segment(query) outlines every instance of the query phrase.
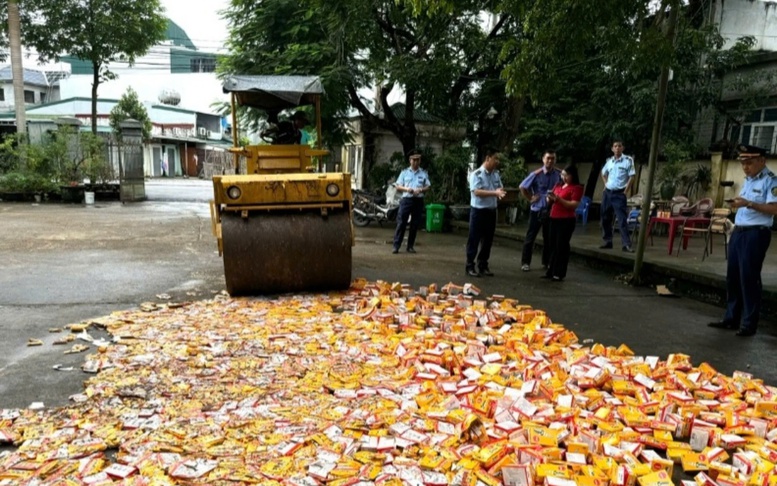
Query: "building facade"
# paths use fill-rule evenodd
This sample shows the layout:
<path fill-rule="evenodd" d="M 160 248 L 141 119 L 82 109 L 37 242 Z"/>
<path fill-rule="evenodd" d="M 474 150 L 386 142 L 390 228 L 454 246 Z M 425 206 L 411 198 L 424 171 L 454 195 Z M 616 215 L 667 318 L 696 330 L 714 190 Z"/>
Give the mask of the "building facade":
<path fill-rule="evenodd" d="M 67 78 L 69 74 L 68 72 L 52 70 L 48 71 L 36 69 L 23 68 L 24 86 L 24 101 L 27 106 L 56 101 L 60 100 L 60 81 Z M 15 104 L 12 69 L 10 65 L 0 66 L 0 111 L 9 111 L 14 109 Z"/>
<path fill-rule="evenodd" d="M 742 37 L 749 36 L 754 39 L 756 54 L 749 63 L 723 75 L 720 99 L 722 111 L 709 109 L 700 114 L 695 123 L 696 142 L 703 147 L 710 147 L 711 151 L 721 151 L 730 156 L 733 148 L 742 143 L 767 148 L 772 154 L 777 153 L 777 3 L 763 0 L 713 0 L 708 5 L 707 22 L 718 26 L 720 33 L 725 39 L 725 48 L 730 48 Z"/>

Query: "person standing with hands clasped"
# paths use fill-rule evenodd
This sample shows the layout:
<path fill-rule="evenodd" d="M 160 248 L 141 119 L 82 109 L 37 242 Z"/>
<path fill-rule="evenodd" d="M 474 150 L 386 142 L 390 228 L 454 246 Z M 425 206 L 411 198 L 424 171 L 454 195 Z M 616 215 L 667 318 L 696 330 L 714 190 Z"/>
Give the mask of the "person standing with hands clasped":
<path fill-rule="evenodd" d="M 612 151 L 614 155 L 607 160 L 602 170 L 601 175 L 605 185 L 601 207 L 601 223 L 604 243 L 599 248 L 604 249 L 613 249 L 613 212 L 618 220 L 622 243 L 622 251 L 634 254 L 631 244 L 627 221 L 628 217 L 627 195 L 636 174 L 633 158 L 623 155 L 624 145 L 620 140 L 615 140 L 612 146 Z"/>
<path fill-rule="evenodd" d="M 471 193 L 469 232 L 466 248 L 466 273 L 470 276 L 476 277 L 485 276 L 493 276 L 488 264 L 496 226 L 496 216 L 498 200 L 506 195 L 498 170 L 500 154 L 495 149 L 488 147 L 485 152 L 485 158 L 481 166 L 470 174 L 469 184 Z"/>
<path fill-rule="evenodd" d="M 553 189 L 547 196 L 547 200 L 550 207 L 550 231 L 548 245 L 551 249 L 550 262 L 546 272 L 543 278 L 548 278 L 554 281 L 562 281 L 566 276 L 570 253 L 570 241 L 576 225 L 576 216 L 575 212 L 583 195 L 583 187 L 579 182 L 579 177 L 577 169 L 574 165 L 568 165 L 561 173 L 562 182 Z"/>
<path fill-rule="evenodd" d="M 726 279 L 727 295 L 727 306 L 723 320 L 709 323 L 710 328 L 737 329 L 736 336 L 746 337 L 756 335 L 760 314 L 762 291 L 761 272 L 766 253 L 771 241 L 771 229 L 774 217 L 777 213 L 777 176 L 766 167 L 765 150 L 754 146 L 742 145 L 738 147 L 739 153 L 738 157 L 746 177 L 742 188 L 738 197 L 727 201 L 731 207 L 736 209 L 735 224 L 728 246 L 727 275 Z"/>
<path fill-rule="evenodd" d="M 530 214 L 527 231 L 522 250 L 521 269 L 525 272 L 529 271 L 532 259 L 532 254 L 536 238 L 542 228 L 543 242 L 542 257 L 541 261 L 543 268 L 547 269 L 550 260 L 549 217 L 550 207 L 547 202 L 547 195 L 555 186 L 561 182 L 560 171 L 555 167 L 556 157 L 555 151 L 546 150 L 543 155 L 543 167 L 532 172 L 523 180 L 519 186 L 521 193 L 530 203 Z"/>
<path fill-rule="evenodd" d="M 418 150 L 412 150 L 409 155 L 410 166 L 402 171 L 395 184 L 397 191 L 402 193 L 397 219 L 397 225 L 394 237 L 392 253 L 397 254 L 404 238 L 409 219 L 409 231 L 406 248 L 408 253 L 416 253 L 414 246 L 424 207 L 424 193 L 430 189 L 430 180 L 427 172 L 420 168 L 421 154 Z"/>

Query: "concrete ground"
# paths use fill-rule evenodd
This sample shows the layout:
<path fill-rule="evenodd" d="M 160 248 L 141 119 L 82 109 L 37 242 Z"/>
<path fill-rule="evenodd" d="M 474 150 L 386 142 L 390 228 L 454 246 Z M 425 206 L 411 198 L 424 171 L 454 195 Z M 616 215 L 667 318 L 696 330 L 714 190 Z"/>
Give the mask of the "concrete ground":
<path fill-rule="evenodd" d="M 81 205 L 0 203 L 0 327 L 4 336 L 0 344 L 0 408 L 25 407 L 37 400 L 48 406 L 67 405 L 69 395 L 80 392 L 86 375 L 79 368 L 85 354 L 62 354 L 67 348 L 50 344 L 61 335 L 49 333 L 49 329 L 137 306 L 141 303 L 207 299 L 224 289 L 223 267 L 210 231 L 209 209 L 210 182 L 195 180 L 156 180 L 147 182 L 148 202 L 129 204 L 110 202 L 88 207 Z M 764 322 L 758 335 L 749 339 L 735 338 L 731 332 L 706 328 L 706 322 L 721 317 L 722 308 L 685 298 L 659 297 L 652 288 L 626 286 L 614 277 L 616 272 L 590 268 L 585 262 L 594 258 L 579 252 L 564 283 L 552 283 L 539 278 L 540 271 L 520 272 L 520 242 L 514 239 L 521 228 L 501 227 L 490 264 L 497 276 L 475 280 L 485 294 L 503 294 L 547 311 L 553 320 L 569 326 L 582 340 L 591 339 L 609 345 L 627 344 L 639 354 L 665 357 L 672 352 L 690 354 L 694 363 L 708 362 L 728 375 L 735 370 L 748 371 L 777 386 L 777 368 L 775 364 L 776 330 L 773 322 Z M 419 233 L 416 254 L 391 254 L 392 227 L 358 228 L 353 260 L 353 277 L 405 282 L 414 285 L 470 281 L 464 274 L 465 229 L 447 233 Z M 27 339 L 42 339 L 44 346 L 27 347 Z M 690 252 L 675 258 L 678 264 L 691 261 Z M 74 367 L 73 371 L 57 371 L 52 366 Z M 610 258 L 634 258 L 614 251 Z M 572 241 L 581 241 L 587 231 L 580 231 Z M 697 267 L 689 262 L 689 272 Z"/>

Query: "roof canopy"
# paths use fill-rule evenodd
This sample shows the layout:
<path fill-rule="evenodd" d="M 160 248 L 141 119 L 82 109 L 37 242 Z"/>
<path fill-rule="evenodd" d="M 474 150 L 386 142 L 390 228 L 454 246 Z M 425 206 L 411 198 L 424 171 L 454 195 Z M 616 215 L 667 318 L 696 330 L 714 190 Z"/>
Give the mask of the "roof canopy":
<path fill-rule="evenodd" d="M 225 93 L 236 93 L 237 101 L 240 105 L 268 110 L 292 108 L 303 105 L 314 104 L 317 97 L 324 93 L 323 87 L 319 78 L 315 76 L 230 76 L 223 81 L 223 89 Z"/>

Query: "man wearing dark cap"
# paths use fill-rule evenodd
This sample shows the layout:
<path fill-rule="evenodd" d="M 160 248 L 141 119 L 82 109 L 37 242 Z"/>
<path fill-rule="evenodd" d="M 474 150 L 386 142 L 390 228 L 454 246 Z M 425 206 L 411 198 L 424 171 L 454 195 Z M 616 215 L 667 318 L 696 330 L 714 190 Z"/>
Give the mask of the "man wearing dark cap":
<path fill-rule="evenodd" d="M 766 253 L 771 241 L 771 227 L 773 223 L 773 217 L 777 212 L 777 176 L 766 167 L 766 150 L 754 146 L 740 145 L 738 158 L 746 177 L 738 197 L 728 201 L 731 207 L 736 209 L 735 226 L 729 242 L 727 269 L 727 308 L 723 320 L 709 323 L 710 328 L 737 329 L 736 335 L 745 337 L 754 335 L 757 330 L 761 304 L 762 292 L 761 272 Z"/>
<path fill-rule="evenodd" d="M 398 253 L 402 243 L 409 220 L 409 231 L 406 248 L 408 253 L 416 253 L 414 246 L 417 232 L 422 216 L 424 205 L 424 193 L 430 189 L 430 180 L 427 172 L 420 168 L 421 152 L 413 149 L 409 154 L 409 160 L 410 166 L 402 171 L 395 184 L 397 191 L 402 193 L 393 244 L 393 254 Z"/>

